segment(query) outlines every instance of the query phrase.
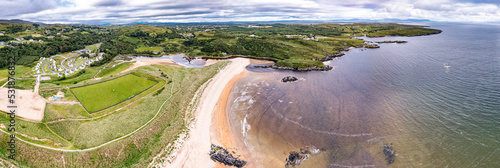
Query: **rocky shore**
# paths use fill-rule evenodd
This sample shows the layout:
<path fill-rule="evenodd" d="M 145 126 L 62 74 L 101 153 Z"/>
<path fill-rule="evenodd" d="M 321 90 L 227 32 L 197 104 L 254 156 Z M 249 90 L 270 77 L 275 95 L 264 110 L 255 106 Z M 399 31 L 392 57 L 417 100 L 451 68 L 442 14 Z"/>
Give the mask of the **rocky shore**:
<path fill-rule="evenodd" d="M 398 40 L 396 41 L 379 41 L 375 42 L 380 44 L 381 43 L 407 43 L 407 41 L 404 41 Z"/>
<path fill-rule="evenodd" d="M 301 71 L 328 71 L 333 69 L 333 67 L 328 66 L 328 65 L 324 67 L 315 67 L 301 68 L 285 67 L 281 67 L 273 65 L 256 65 L 255 68 L 270 68 L 278 70 L 284 70 Z"/>
<path fill-rule="evenodd" d="M 345 53 L 332 54 L 326 53 L 324 54 L 326 54 L 326 58 L 322 59 L 318 59 L 317 61 L 325 62 L 326 61 L 332 60 L 337 57 L 340 57 L 345 55 Z"/>
<path fill-rule="evenodd" d="M 246 165 L 246 161 L 241 160 L 236 157 L 235 157 L 226 149 L 220 146 L 219 146 L 212 144 L 211 147 L 210 154 L 209 152 L 210 157 L 213 161 L 217 161 L 222 163 L 228 166 L 234 166 L 239 168 L 244 166 Z"/>
<path fill-rule="evenodd" d="M 260 60 L 271 61 L 276 63 L 279 60 L 277 59 L 265 57 L 257 57 L 241 55 L 232 55 L 230 56 L 221 57 L 217 57 L 203 56 L 197 57 L 195 58 L 206 59 L 223 60 L 237 58 L 244 58 Z"/>

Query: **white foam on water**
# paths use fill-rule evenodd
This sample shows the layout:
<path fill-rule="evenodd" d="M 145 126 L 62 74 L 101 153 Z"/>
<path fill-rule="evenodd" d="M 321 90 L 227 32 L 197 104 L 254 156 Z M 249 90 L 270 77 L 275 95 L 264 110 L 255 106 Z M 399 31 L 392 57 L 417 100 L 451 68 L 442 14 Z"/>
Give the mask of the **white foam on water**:
<path fill-rule="evenodd" d="M 375 167 L 375 165 L 359 165 L 353 166 L 343 165 L 335 163 L 336 164 L 331 164 L 332 166 L 337 167 L 352 168 L 362 168 Z"/>
<path fill-rule="evenodd" d="M 248 104 L 250 104 L 250 105 L 254 103 L 255 103 L 255 99 L 254 101 L 251 97 L 250 100 L 249 99 Z"/>
<path fill-rule="evenodd" d="M 247 120 L 248 114 L 246 114 L 243 120 L 242 122 L 241 120 L 242 134 L 245 139 L 247 136 L 248 131 L 251 129 L 251 125 L 247 123 Z"/>

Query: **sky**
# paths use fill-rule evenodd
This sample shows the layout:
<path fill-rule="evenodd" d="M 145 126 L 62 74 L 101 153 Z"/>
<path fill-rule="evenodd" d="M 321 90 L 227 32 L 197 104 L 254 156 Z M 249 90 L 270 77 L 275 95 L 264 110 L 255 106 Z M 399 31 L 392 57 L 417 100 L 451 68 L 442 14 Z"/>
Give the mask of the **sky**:
<path fill-rule="evenodd" d="M 56 23 L 69 24 L 73 23 L 86 24 L 123 24 L 141 22 L 223 22 L 246 21 L 270 21 L 305 20 L 328 21 L 357 19 L 368 20 L 401 19 L 401 20 L 418 19 L 442 22 L 467 22 L 500 23 L 500 0 L 0 0 L 0 19 L 20 19 L 51 24 Z"/>

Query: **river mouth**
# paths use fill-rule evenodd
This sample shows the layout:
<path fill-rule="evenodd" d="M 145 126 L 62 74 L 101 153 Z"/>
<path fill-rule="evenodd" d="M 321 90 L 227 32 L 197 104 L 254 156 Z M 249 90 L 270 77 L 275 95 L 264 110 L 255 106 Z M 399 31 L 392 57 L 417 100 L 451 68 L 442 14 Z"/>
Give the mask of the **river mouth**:
<path fill-rule="evenodd" d="M 174 54 L 176 55 L 163 56 L 159 57 L 139 56 L 134 56 L 127 58 L 130 61 L 135 61 L 143 59 L 165 59 L 172 60 L 175 64 L 188 68 L 203 68 L 207 64 L 207 60 L 203 59 L 198 59 L 198 58 L 190 60 L 186 59 L 185 56 L 184 56 L 180 54 Z"/>
<path fill-rule="evenodd" d="M 500 74 L 500 61 L 496 56 L 498 39 L 492 37 L 500 37 L 500 33 L 495 27 L 443 24 L 436 27 L 445 31 L 439 35 L 416 37 L 386 37 L 375 40 L 405 40 L 407 44 L 380 44 L 381 48 L 372 50 L 352 49 L 343 57 L 326 62 L 335 69 L 325 72 L 297 72 L 247 67 L 248 74 L 237 82 L 229 98 L 228 113 L 232 132 L 250 152 L 257 167 L 284 167 L 288 153 L 310 145 L 326 150 L 301 163 L 300 167 L 385 167 L 389 165 L 383 152 L 383 145 L 392 143 L 396 152 L 395 161 L 391 166 L 400 167 L 460 167 L 464 165 L 490 167 L 500 166 L 500 162 L 493 157 L 500 153 L 500 129 L 500 110 Z M 293 76 L 299 78 L 297 82 L 281 83 L 281 79 L 287 76 Z M 472 43 L 478 39 L 484 43 Z M 472 53 L 475 57 L 463 57 Z"/>

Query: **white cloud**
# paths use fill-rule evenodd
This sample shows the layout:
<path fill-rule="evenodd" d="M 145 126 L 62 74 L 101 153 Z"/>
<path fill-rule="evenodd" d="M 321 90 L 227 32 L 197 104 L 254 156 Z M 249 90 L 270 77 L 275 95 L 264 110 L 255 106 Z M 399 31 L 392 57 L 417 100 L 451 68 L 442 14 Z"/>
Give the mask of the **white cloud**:
<path fill-rule="evenodd" d="M 489 3 L 474 3 L 467 0 L 359 0 L 355 1 L 341 0 L 232 0 L 207 1 L 203 0 L 143 0 L 137 1 L 115 0 L 18 0 L 9 0 L 2 2 L 0 18 L 5 19 L 22 19 L 52 23 L 85 23 L 89 24 L 100 23 L 156 22 L 198 22 L 251 21 L 292 20 L 327 20 L 350 19 L 427 19 L 437 21 L 470 22 L 500 22 L 500 9 L 499 4 Z"/>

